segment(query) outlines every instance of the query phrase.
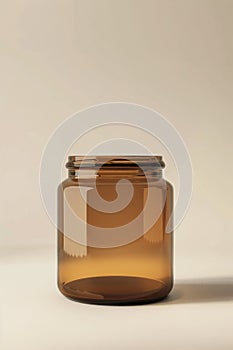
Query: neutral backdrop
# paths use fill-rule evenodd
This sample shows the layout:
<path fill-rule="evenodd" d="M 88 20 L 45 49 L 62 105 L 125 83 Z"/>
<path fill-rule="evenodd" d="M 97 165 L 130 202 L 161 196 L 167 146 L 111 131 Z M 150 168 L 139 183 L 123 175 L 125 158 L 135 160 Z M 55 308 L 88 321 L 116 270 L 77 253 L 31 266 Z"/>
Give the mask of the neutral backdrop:
<path fill-rule="evenodd" d="M 216 349 L 229 350 L 233 348 L 233 264 L 232 251 L 233 237 L 232 202 L 233 192 L 231 183 L 233 175 L 232 157 L 233 141 L 233 0 L 117 0 L 50 1 L 32 0 L 1 0 L 0 5 L 0 99 L 1 135 L 0 139 L 1 181 L 0 225 L 1 231 L 0 345 L 2 350 L 103 349 L 161 349 Z M 110 101 L 121 101 L 137 103 L 155 109 L 167 118 L 178 130 L 186 143 L 191 157 L 194 175 L 193 196 L 189 211 L 175 235 L 175 267 L 176 285 L 170 299 L 158 304 L 130 307 L 103 307 L 84 305 L 66 300 L 56 289 L 56 268 L 55 231 L 41 204 L 39 185 L 39 170 L 42 153 L 50 135 L 61 122 L 79 110 L 95 104 Z M 167 154 L 167 178 L 176 184 L 177 176 Z M 84 142 L 77 150 L 85 148 Z"/>

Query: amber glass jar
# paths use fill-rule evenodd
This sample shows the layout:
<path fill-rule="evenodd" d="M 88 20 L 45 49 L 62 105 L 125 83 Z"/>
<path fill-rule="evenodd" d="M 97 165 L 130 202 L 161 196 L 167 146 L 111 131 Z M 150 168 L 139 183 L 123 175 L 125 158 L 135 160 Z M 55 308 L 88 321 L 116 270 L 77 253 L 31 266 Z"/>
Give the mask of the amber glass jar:
<path fill-rule="evenodd" d="M 131 304 L 151 302 L 165 298 L 172 289 L 173 281 L 173 232 L 167 233 L 166 227 L 171 214 L 173 203 L 173 190 L 171 185 L 163 179 L 162 172 L 164 164 L 161 156 L 100 156 L 92 157 L 70 156 L 66 165 L 70 176 L 58 187 L 58 287 L 63 294 L 72 299 L 83 302 L 102 304 Z"/>

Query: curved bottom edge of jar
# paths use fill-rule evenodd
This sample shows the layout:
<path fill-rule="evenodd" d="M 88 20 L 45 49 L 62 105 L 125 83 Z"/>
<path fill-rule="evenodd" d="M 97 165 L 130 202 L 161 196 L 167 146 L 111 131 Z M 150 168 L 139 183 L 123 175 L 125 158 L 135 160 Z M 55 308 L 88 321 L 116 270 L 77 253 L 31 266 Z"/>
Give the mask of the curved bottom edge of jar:
<path fill-rule="evenodd" d="M 72 300 L 84 303 L 108 305 L 130 305 L 150 303 L 159 301 L 167 297 L 173 286 L 171 279 L 166 283 L 162 281 L 143 277 L 123 276 L 100 276 L 96 277 L 82 278 L 65 283 L 58 283 L 58 287 L 63 295 Z"/>

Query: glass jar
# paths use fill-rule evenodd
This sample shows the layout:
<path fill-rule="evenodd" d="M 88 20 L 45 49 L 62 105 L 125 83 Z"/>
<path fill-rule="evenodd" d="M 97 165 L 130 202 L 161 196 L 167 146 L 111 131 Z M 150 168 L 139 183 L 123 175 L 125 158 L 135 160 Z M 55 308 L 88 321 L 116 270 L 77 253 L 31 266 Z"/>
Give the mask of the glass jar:
<path fill-rule="evenodd" d="M 102 304 L 133 304 L 151 302 L 162 299 L 168 295 L 173 285 L 173 232 L 167 233 L 166 229 L 173 207 L 173 190 L 171 184 L 163 179 L 162 170 L 165 166 L 161 156 L 97 156 L 91 157 L 69 156 L 67 166 L 70 176 L 58 187 L 58 286 L 62 294 L 69 298 L 83 302 Z"/>

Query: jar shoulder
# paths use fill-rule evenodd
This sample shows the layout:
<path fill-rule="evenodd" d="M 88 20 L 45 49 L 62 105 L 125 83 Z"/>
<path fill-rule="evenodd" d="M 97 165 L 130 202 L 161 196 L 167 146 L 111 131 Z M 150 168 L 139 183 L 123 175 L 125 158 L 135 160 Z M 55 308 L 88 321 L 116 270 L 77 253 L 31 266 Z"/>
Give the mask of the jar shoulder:
<path fill-rule="evenodd" d="M 93 187 L 94 183 L 95 185 L 95 181 L 92 177 L 92 179 L 86 179 L 81 181 L 81 184 L 77 178 L 73 179 L 69 178 L 67 178 L 59 184 L 58 189 L 60 191 L 64 191 L 66 188 L 76 186 L 88 186 Z M 167 191 L 173 194 L 174 191 L 173 186 L 167 179 L 163 178 L 162 181 L 149 181 L 149 185 L 152 186 L 164 188 L 164 180 L 166 184 Z M 134 185 L 144 186 L 143 187 L 148 185 L 147 181 L 143 181 L 139 180 L 141 181 L 133 181 Z M 107 181 L 106 184 L 104 180 L 102 183 L 104 185 L 115 184 L 116 186 L 116 179 L 112 182 Z M 119 181 L 121 180 L 120 178 Z"/>
<path fill-rule="evenodd" d="M 165 178 L 166 184 L 168 189 L 172 192 L 174 191 L 173 185 L 166 179 Z"/>
<path fill-rule="evenodd" d="M 64 191 L 65 188 L 73 186 L 77 186 L 78 185 L 78 181 L 73 181 L 72 179 L 68 178 L 67 178 L 61 182 L 58 186 L 58 191 Z"/>

